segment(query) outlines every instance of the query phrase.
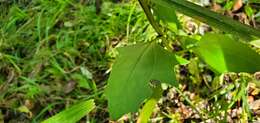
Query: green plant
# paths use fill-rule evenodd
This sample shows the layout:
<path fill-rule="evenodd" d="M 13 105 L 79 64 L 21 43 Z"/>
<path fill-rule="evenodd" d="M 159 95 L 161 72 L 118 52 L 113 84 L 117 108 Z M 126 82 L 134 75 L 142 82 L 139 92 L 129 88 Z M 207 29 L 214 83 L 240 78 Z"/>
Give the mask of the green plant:
<path fill-rule="evenodd" d="M 109 78 L 107 88 L 105 92 L 108 100 L 108 108 L 112 119 L 118 119 L 124 114 L 131 112 L 137 112 L 141 105 L 146 99 L 150 98 L 147 103 L 155 105 L 155 103 L 150 103 L 152 99 L 157 99 L 158 95 L 152 93 L 159 93 L 158 89 L 153 89 L 153 87 L 158 88 L 159 83 L 166 83 L 174 86 L 178 88 L 177 80 L 175 79 L 174 66 L 184 60 L 178 60 L 179 56 L 168 51 L 171 49 L 169 39 L 173 38 L 164 30 L 165 25 L 172 30 L 176 39 L 187 37 L 178 34 L 178 30 L 182 28 L 175 12 L 177 11 L 206 23 L 225 32 L 226 34 L 221 33 L 217 34 L 207 34 L 191 41 L 192 47 L 186 49 L 191 50 L 211 68 L 215 73 L 217 75 L 228 72 L 245 72 L 252 73 L 260 70 L 260 55 L 246 43 L 254 39 L 259 39 L 260 35 L 260 31 L 240 23 L 229 18 L 192 3 L 185 0 L 138 0 L 143 9 L 150 23 L 158 35 L 156 39 L 148 43 L 129 46 L 119 49 L 119 54 L 115 62 Z M 148 111 L 147 115 L 151 115 L 151 111 L 145 110 L 147 106 L 145 105 L 140 117 L 144 117 L 142 113 Z M 243 97 L 241 95 L 234 99 L 236 101 Z M 141 121 L 146 122 L 148 117 Z M 246 85 L 242 85 L 244 90 Z M 163 44 L 160 47 L 159 43 Z M 185 44 L 184 40 L 181 41 Z"/>
<path fill-rule="evenodd" d="M 121 2 L 113 3 L 108 0 L 102 0 L 102 10 L 97 16 L 93 0 L 0 0 L 0 122 L 30 122 L 37 123 L 42 121 L 57 122 L 83 122 L 98 123 L 109 122 L 108 109 L 111 119 L 116 119 L 129 112 L 139 112 L 134 114 L 124 116 L 118 121 L 129 122 L 201 122 L 210 120 L 224 122 L 231 117 L 230 112 L 237 109 L 243 109 L 237 116 L 237 120 L 253 122 L 257 119 L 247 98 L 260 92 L 258 74 L 248 74 L 243 72 L 252 73 L 259 70 L 259 31 L 248 26 L 242 25 L 238 22 L 194 4 L 201 0 L 188 0 L 194 3 L 181 0 L 116 0 Z M 238 12 L 243 12 L 250 23 L 244 22 L 257 27 L 260 19 L 259 0 L 243 0 L 244 5 Z M 217 12 L 228 14 L 232 10 L 236 0 L 212 0 L 205 7 L 213 7 L 212 3 L 216 2 L 220 7 Z M 111 73 L 106 90 L 107 79 L 109 72 Z M 256 100 L 259 98 L 259 94 L 252 97 Z M 120 54 L 116 51 L 116 47 L 123 47 L 118 50 Z M 115 63 L 111 72 L 111 63 Z M 253 82 L 257 87 L 250 87 Z M 80 103 L 71 106 L 75 101 Z M 117 60 L 113 61 L 117 54 Z M 191 116 L 186 117 L 186 113 Z"/>
<path fill-rule="evenodd" d="M 74 123 L 78 121 L 92 110 L 96 107 L 95 106 L 94 100 L 89 100 L 87 101 L 82 101 L 76 104 L 75 104 L 61 112 L 53 116 L 42 122 L 43 123 L 62 123 L 60 122 L 67 123 Z"/>
<path fill-rule="evenodd" d="M 91 2 L 92 0 L 82 3 L 77 0 L 52 0 L 54 1 L 38 0 L 33 1 L 29 0 L 2 0 L 0 3 L 1 8 L 0 17 L 0 98 L 0 110 L 3 111 L 4 120 L 9 121 L 5 117 L 5 112 L 17 112 L 14 117 L 9 118 L 13 120 L 19 120 L 17 115 L 24 114 L 21 120 L 29 120 L 35 122 L 39 122 L 59 111 L 65 106 L 70 103 L 85 99 L 94 99 L 99 102 L 99 108 L 96 114 L 103 113 L 105 108 L 105 100 L 102 96 L 104 88 L 104 81 L 107 75 L 106 71 L 110 68 L 109 62 L 114 59 L 114 48 L 117 44 L 121 45 L 127 42 L 132 43 L 136 40 L 146 40 L 150 33 L 141 33 L 146 29 L 148 22 L 143 21 L 145 17 L 140 8 L 134 10 L 131 3 L 117 4 L 106 1 L 102 4 L 102 12 L 98 15 L 95 14 L 95 8 Z M 20 107 L 25 107 L 26 102 L 37 105 L 36 112 L 31 112 L 35 109 L 28 109 L 25 111 L 16 110 Z M 101 122 L 101 118 L 90 117 L 88 120 L 96 120 L 96 122 Z M 124 36 L 128 30 L 128 36 L 127 40 Z M 132 8 L 132 15 L 129 14 L 129 8 Z M 126 26 L 133 27 L 127 30 Z M 26 2 L 21 3 L 16 1 Z"/>

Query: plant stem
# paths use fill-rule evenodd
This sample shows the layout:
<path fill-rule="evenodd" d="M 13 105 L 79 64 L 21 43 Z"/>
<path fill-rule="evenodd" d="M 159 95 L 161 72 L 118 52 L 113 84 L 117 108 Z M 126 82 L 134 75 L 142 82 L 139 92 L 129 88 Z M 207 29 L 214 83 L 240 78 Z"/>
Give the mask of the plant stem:
<path fill-rule="evenodd" d="M 147 5 L 147 0 L 138 0 L 145 13 L 148 20 L 158 35 L 158 37 L 162 39 L 162 42 L 165 47 L 169 50 L 173 49 L 168 45 L 168 41 L 167 40 L 164 36 L 165 36 L 164 32 L 161 30 L 159 25 L 155 20 L 152 13 L 151 14 L 151 10 L 148 4 Z"/>
<path fill-rule="evenodd" d="M 150 8 L 147 3 L 147 0 L 138 0 L 146 15 L 148 20 L 157 33 L 159 37 L 163 36 L 164 34 L 161 30 L 159 25 L 155 20 L 150 10 Z"/>

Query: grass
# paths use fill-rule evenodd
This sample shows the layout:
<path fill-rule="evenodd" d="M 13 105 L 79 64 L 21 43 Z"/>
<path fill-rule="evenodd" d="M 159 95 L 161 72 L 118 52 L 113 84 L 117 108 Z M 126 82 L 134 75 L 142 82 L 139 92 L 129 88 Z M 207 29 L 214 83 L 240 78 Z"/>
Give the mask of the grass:
<path fill-rule="evenodd" d="M 107 0 L 103 2 L 101 14 L 96 15 L 94 1 L 89 1 L 81 2 L 77 0 L 37 0 L 33 1 L 27 0 L 20 0 L 6 1 L 0 1 L 0 115 L 0 123 L 3 119 L 8 122 L 39 122 L 55 114 L 76 101 L 84 99 L 95 99 L 97 108 L 80 121 L 99 122 L 107 122 L 109 118 L 107 110 L 107 103 L 103 93 L 110 70 L 115 57 L 117 55 L 116 48 L 122 46 L 136 43 L 149 41 L 155 39 L 156 35 L 146 18 L 142 10 L 136 1 L 118 3 L 116 4 Z M 229 113 L 236 109 L 243 108 L 242 113 L 235 116 L 233 121 L 239 121 L 240 119 L 252 121 L 257 120 L 257 116 L 249 108 L 248 97 L 252 95 L 248 83 L 256 81 L 252 75 L 231 73 L 222 75 L 216 75 L 208 69 L 206 65 L 195 57 L 191 51 L 184 51 L 179 54 L 190 60 L 191 64 L 178 66 L 178 79 L 181 83 L 180 88 L 166 87 L 155 111 L 150 121 L 178 122 L 184 122 L 212 121 L 227 120 Z M 128 115 L 124 121 L 135 122 L 137 118 L 136 114 Z M 188 38 L 199 37 L 199 33 L 194 36 L 190 36 L 182 30 Z M 174 42 L 172 45 L 179 47 L 179 42 Z M 255 100 L 259 99 L 259 93 L 254 96 Z M 182 24 L 187 22 L 184 18 Z M 254 91 L 259 88 L 253 88 Z"/>
<path fill-rule="evenodd" d="M 139 33 L 147 30 L 148 24 L 146 21 L 141 9 L 136 9 L 128 3 L 115 4 L 108 1 L 103 3 L 101 15 L 96 15 L 93 2 L 80 3 L 76 1 L 68 0 L 58 0 L 52 1 L 39 0 L 35 1 L 23 1 L 26 3 L 20 3 L 4 1 L 0 4 L 4 7 L 5 13 L 1 13 L 0 24 L 0 85 L 0 107 L 3 112 L 16 112 L 20 106 L 27 106 L 29 102 L 32 106 L 29 110 L 33 111 L 33 116 L 29 117 L 26 115 L 22 118 L 32 120 L 36 122 L 42 120 L 48 116 L 62 109 L 63 107 L 80 99 L 93 98 L 104 102 L 104 98 L 102 94 L 107 76 L 112 62 L 116 53 L 114 48 L 115 46 L 124 45 L 128 42 L 132 43 L 139 41 L 148 40 L 148 34 Z M 13 117 L 10 117 L 11 120 L 19 120 Z M 23 114 L 19 113 L 14 116 L 22 115 Z M 104 106 L 100 108 L 105 111 Z M 34 109 L 37 105 L 38 109 Z M 126 39 L 126 32 L 128 36 Z M 3 5 L 8 4 L 8 6 Z"/>

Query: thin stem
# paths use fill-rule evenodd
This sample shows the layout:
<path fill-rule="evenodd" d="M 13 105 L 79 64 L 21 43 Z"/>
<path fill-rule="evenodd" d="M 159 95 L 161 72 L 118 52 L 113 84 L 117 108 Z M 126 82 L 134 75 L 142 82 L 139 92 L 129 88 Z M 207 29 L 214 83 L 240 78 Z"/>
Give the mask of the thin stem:
<path fill-rule="evenodd" d="M 152 13 L 151 14 L 151 10 L 148 4 L 147 5 L 147 0 L 138 0 L 145 13 L 148 20 L 158 35 L 158 37 L 162 39 L 162 42 L 165 47 L 169 50 L 173 49 L 168 45 L 168 41 L 167 40 L 164 36 L 165 36 L 164 32 L 162 31 L 159 25 L 155 20 Z"/>
<path fill-rule="evenodd" d="M 182 92 L 178 87 L 174 87 L 177 92 L 186 100 L 191 107 L 193 109 L 197 112 L 199 116 L 203 119 L 203 115 L 201 113 L 205 114 L 204 113 L 204 112 L 198 110 L 196 107 L 188 97 L 184 94 Z"/>
<path fill-rule="evenodd" d="M 155 20 L 150 10 L 150 8 L 147 3 L 147 0 L 138 0 L 146 15 L 148 20 L 157 33 L 159 37 L 160 37 L 164 35 L 163 31 L 161 30 L 159 25 Z"/>

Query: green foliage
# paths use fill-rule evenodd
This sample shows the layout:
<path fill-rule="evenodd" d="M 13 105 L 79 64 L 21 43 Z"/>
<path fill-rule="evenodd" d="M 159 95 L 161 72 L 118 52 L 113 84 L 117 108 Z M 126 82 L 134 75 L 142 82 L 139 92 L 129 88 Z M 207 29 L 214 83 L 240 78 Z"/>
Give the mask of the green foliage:
<path fill-rule="evenodd" d="M 149 86 L 149 82 L 153 80 L 159 80 L 159 81 L 173 85 L 176 85 L 176 80 L 174 71 L 174 67 L 177 63 L 175 56 L 169 52 L 165 50 L 156 43 L 148 43 L 144 44 L 140 44 L 129 46 L 119 49 L 119 55 L 113 67 L 110 77 L 108 81 L 108 84 L 105 95 L 106 93 L 108 100 L 108 108 L 112 119 L 117 119 L 124 114 L 131 112 L 136 112 L 143 101 L 147 98 L 151 96 L 152 92 L 151 88 Z"/>
<path fill-rule="evenodd" d="M 198 48 L 196 48 L 195 52 L 214 70 L 219 73 L 230 72 L 247 72 L 252 73 L 257 71 L 260 70 L 260 55 L 248 46 L 247 45 L 235 40 L 231 37 L 226 35 L 216 34 L 208 34 L 204 36 L 203 35 L 202 39 L 198 43 Z"/>
<path fill-rule="evenodd" d="M 141 44 L 124 48 L 120 50 L 119 55 L 114 65 L 109 79 L 106 93 L 108 100 L 108 106 L 112 119 L 117 119 L 124 114 L 131 112 L 136 112 L 141 103 L 147 98 L 151 96 L 151 91 L 148 86 L 147 82 L 156 79 L 168 83 L 171 81 L 175 80 L 174 74 L 170 72 L 171 64 L 176 65 L 177 59 L 170 61 L 169 55 L 164 55 L 170 53 L 164 53 L 162 48 L 156 48 L 154 43 L 150 44 Z M 149 21 L 162 40 L 163 44 L 168 48 L 167 39 L 163 36 L 167 36 L 153 17 L 151 10 L 151 7 L 153 10 L 155 15 L 160 19 L 169 24 L 168 26 L 176 32 L 178 26 L 179 28 L 179 22 L 175 13 L 175 10 L 216 27 L 228 33 L 232 33 L 236 36 L 241 37 L 247 40 L 251 39 L 255 36 L 260 37 L 259 31 L 248 26 L 240 23 L 229 18 L 187 1 L 179 0 L 166 0 L 152 1 L 154 6 L 149 6 L 146 0 L 139 0 L 140 3 Z M 198 47 L 193 50 L 217 73 L 234 72 L 257 72 L 260 68 L 260 58 L 259 54 L 245 44 L 235 40 L 230 36 L 219 34 L 207 34 L 197 43 L 193 42 L 193 45 Z M 191 69 L 192 73 L 197 81 L 202 81 L 199 72 L 198 63 L 191 61 L 189 65 Z M 147 105 L 150 105 L 149 101 L 144 107 L 144 111 L 141 112 L 141 118 L 143 117 L 147 123 L 147 117 L 151 115 L 151 110 L 146 110 Z M 151 108 L 155 104 L 154 99 L 151 103 Z M 229 5 L 227 9 L 231 9 L 233 3 Z M 160 71 L 157 73 L 152 73 L 156 71 Z M 154 46 L 154 51 L 152 50 Z"/>
<path fill-rule="evenodd" d="M 68 0 L 54 0 L 50 1 L 42 0 L 25 0 L 25 5 L 15 0 L 5 0 L 7 5 L 1 3 L 4 1 L 0 1 L 0 9 L 5 11 L 0 11 L 0 103 L 0 107 L 6 108 L 12 112 L 19 106 L 24 104 L 26 100 L 32 100 L 33 105 L 37 105 L 36 115 L 28 117 L 23 115 L 24 119 L 34 120 L 36 123 L 49 116 L 49 112 L 56 112 L 60 110 L 66 102 L 70 102 L 76 100 L 88 99 L 91 97 L 98 98 L 103 92 L 105 80 L 107 75 L 106 71 L 109 69 L 111 62 L 115 55 L 113 48 L 117 45 L 121 45 L 127 42 L 146 41 L 153 37 L 154 31 L 149 27 L 141 8 L 134 9 L 131 17 L 128 10 L 132 7 L 132 3 L 127 3 L 117 4 L 107 1 L 102 4 L 102 12 L 97 16 L 95 12 L 95 7 L 92 0 L 88 1 Z M 129 38 L 125 37 L 128 24 Z M 49 107 L 49 105 L 57 104 L 59 102 L 58 107 Z M 105 103 L 98 105 L 104 109 Z M 11 117 L 16 120 L 19 116 Z M 15 106 L 11 105 L 14 101 Z M 146 31 L 151 33 L 143 33 Z M 96 84 L 99 84 L 97 88 Z"/>
<path fill-rule="evenodd" d="M 57 114 L 42 122 L 43 123 L 73 123 L 77 122 L 95 108 L 95 105 L 94 100 L 90 100 L 86 101 L 83 101 L 73 105 L 72 106 Z"/>
<path fill-rule="evenodd" d="M 259 45 L 260 29 L 254 29 L 208 9 L 197 5 L 192 1 L 202 5 L 201 0 L 139 0 L 141 7 L 135 1 L 123 0 L 119 3 L 109 2 L 113 0 L 103 0 L 101 13 L 97 16 L 95 12 L 94 0 L 11 0 L 0 0 L 0 112 L 0 122 L 28 122 L 39 122 L 59 111 L 67 104 L 79 100 L 94 99 L 89 101 L 83 101 L 68 108 L 43 122 L 76 122 L 80 119 L 87 122 L 108 122 L 107 99 L 109 112 L 112 119 L 117 119 L 124 114 L 137 111 L 141 106 L 138 122 L 142 122 L 172 119 L 168 122 L 180 121 L 186 122 L 184 114 L 187 107 L 193 108 L 190 113 L 195 111 L 199 121 L 210 120 L 227 122 L 227 113 L 238 106 L 243 109 L 241 116 L 237 115 L 243 122 L 252 121 L 253 110 L 249 109 L 248 95 L 252 88 L 247 85 L 252 81 L 258 82 L 256 73 L 254 77 L 241 72 L 248 72 L 252 73 L 260 70 Z M 209 3 L 205 2 L 209 8 L 218 6 L 218 12 L 227 13 L 236 16 L 242 14 L 246 16 L 238 19 L 244 19 L 254 26 L 258 26 L 260 21 L 259 0 L 245 0 L 239 11 L 233 12 L 233 8 L 236 0 L 213 0 Z M 122 118 L 123 122 L 136 122 L 136 115 L 129 116 Z M 126 45 L 133 45 L 119 48 L 119 54 L 113 66 L 112 64 L 117 53 L 115 49 Z M 109 78 L 107 87 L 104 92 L 106 81 L 112 65 L 113 68 Z M 98 108 L 92 113 L 88 114 L 95 106 L 93 100 L 97 103 Z M 201 36 L 209 30 L 212 34 Z M 153 112 L 154 108 L 163 110 L 159 112 Z M 251 41 L 250 44 L 244 43 L 239 41 Z M 194 32 L 185 29 L 192 27 Z M 207 106 L 200 108 L 205 101 Z M 207 27 L 207 23 L 215 28 Z M 197 33 L 202 29 L 204 33 Z M 161 98 L 162 92 L 165 97 Z M 236 72 L 231 74 L 225 72 Z M 216 2 L 216 6 L 211 2 Z M 149 120 L 151 115 L 153 119 Z"/>
<path fill-rule="evenodd" d="M 142 108 L 141 112 L 140 110 L 140 115 L 137 122 L 140 123 L 147 123 L 149 120 L 150 116 L 151 116 L 156 105 L 159 99 L 161 98 L 163 90 L 161 86 L 161 83 L 154 83 L 154 85 L 152 85 L 152 88 L 153 92 L 151 98 L 150 98 L 147 100 Z"/>
<path fill-rule="evenodd" d="M 252 36 L 260 37 L 260 31 L 256 29 L 250 27 L 246 25 L 240 23 L 230 18 L 211 11 L 208 9 L 195 4 L 185 0 L 158 0 L 157 3 L 166 8 L 170 8 L 174 9 L 179 12 L 199 20 L 210 25 L 214 26 L 214 27 L 227 32 L 243 38 L 247 40 L 253 39 L 252 38 Z"/>
<path fill-rule="evenodd" d="M 155 0 L 150 1 L 154 4 L 153 9 L 155 13 L 155 15 L 157 15 L 159 19 L 166 23 L 169 26 L 166 26 L 170 28 L 168 29 L 172 29 L 171 30 L 176 32 L 177 30 L 181 28 L 181 26 L 176 14 L 174 9 L 172 8 L 167 7 L 163 6 L 160 3 L 159 5 L 157 0 Z"/>

